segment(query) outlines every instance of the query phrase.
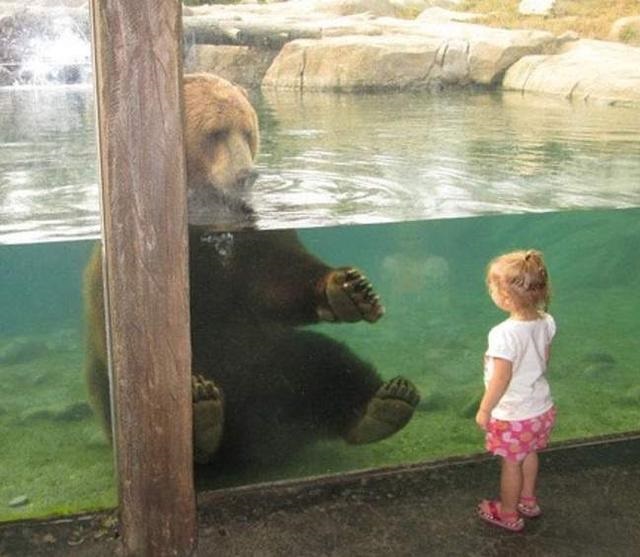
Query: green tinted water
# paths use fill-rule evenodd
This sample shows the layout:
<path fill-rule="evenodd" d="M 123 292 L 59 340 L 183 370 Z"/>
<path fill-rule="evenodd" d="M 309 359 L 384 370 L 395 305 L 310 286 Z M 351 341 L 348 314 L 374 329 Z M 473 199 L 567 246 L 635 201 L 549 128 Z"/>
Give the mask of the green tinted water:
<path fill-rule="evenodd" d="M 481 362 L 488 330 L 503 317 L 486 296 L 483 273 L 487 261 L 498 253 L 520 247 L 537 247 L 545 252 L 555 292 L 550 309 L 559 325 L 549 373 L 559 412 L 555 441 L 640 429 L 640 382 L 637 377 L 640 358 L 637 348 L 640 274 L 640 209 L 488 217 L 302 230 L 301 235 L 308 249 L 333 265 L 356 265 L 365 271 L 384 300 L 387 313 L 377 324 L 317 325 L 318 330 L 347 342 L 358 355 L 376 365 L 385 379 L 403 373 L 420 387 L 424 397 L 411 423 L 394 437 L 373 445 L 353 447 L 338 441 L 319 441 L 278 469 L 252 470 L 242 475 L 200 479 L 200 486 L 218 486 L 290 478 L 430 460 L 483 451 L 482 436 L 473 423 L 476 397 L 482 389 Z M 0 520 L 65 513 L 116 505 L 111 452 L 87 405 L 82 373 L 81 273 L 91 247 L 91 241 L 40 245 L 0 246 L 0 327 L 0 437 L 2 445 L 0 464 Z"/>

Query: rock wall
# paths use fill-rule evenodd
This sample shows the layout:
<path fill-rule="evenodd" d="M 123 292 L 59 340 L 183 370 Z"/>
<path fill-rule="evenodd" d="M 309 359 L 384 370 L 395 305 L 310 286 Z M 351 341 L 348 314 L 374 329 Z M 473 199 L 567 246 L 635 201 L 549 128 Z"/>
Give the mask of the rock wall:
<path fill-rule="evenodd" d="M 545 53 L 556 49 L 556 39 L 552 34 L 541 31 L 505 30 L 452 20 L 461 18 L 460 12 L 434 11 L 430 5 L 413 2 L 409 5 L 387 0 L 293 0 L 285 3 L 260 5 L 212 6 L 200 9 L 184 19 L 185 34 L 199 51 L 202 43 L 225 45 L 245 45 L 278 52 L 259 85 L 273 89 L 300 90 L 363 91 L 417 89 L 472 85 L 492 86 L 498 83 L 506 69 L 524 55 Z M 426 11 L 416 12 L 412 19 L 404 19 L 397 16 L 427 6 Z M 263 66 L 262 58 L 251 72 L 258 77 Z M 196 70 L 211 69 L 195 62 L 190 68 Z"/>

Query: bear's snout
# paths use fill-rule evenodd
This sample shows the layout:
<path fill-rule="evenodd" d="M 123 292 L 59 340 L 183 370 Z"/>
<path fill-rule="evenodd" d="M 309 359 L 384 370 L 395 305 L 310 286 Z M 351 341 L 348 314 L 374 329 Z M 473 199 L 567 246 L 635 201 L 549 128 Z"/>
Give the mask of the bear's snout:
<path fill-rule="evenodd" d="M 238 183 L 239 187 L 243 190 L 249 190 L 254 184 L 258 177 L 258 171 L 253 167 L 240 172 L 238 176 Z"/>

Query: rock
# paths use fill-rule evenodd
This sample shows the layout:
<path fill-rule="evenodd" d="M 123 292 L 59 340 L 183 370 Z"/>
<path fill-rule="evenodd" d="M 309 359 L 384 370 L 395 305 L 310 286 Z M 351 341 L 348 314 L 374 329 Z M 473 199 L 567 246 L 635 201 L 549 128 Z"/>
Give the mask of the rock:
<path fill-rule="evenodd" d="M 73 8 L 81 8 L 83 7 L 88 10 L 88 4 L 87 0 L 30 0 L 28 4 L 32 7 L 49 8 L 58 8 L 62 7 Z"/>
<path fill-rule="evenodd" d="M 606 352 L 591 352 L 584 355 L 581 361 L 584 366 L 582 370 L 582 375 L 588 379 L 599 380 L 606 380 L 610 382 L 616 362 L 615 358 L 610 354 Z"/>
<path fill-rule="evenodd" d="M 603 364 L 614 365 L 616 362 L 614 356 L 607 352 L 591 352 L 586 354 L 582 359 L 585 363 L 599 364 Z"/>
<path fill-rule="evenodd" d="M 640 45 L 640 15 L 636 16 L 631 16 L 618 19 L 613 23 L 608 36 L 608 39 L 612 41 L 617 41 L 634 45 Z"/>
<path fill-rule="evenodd" d="M 24 506 L 28 504 L 29 502 L 29 498 L 25 495 L 21 495 L 16 497 L 9 501 L 8 506 L 12 508 L 14 508 Z"/>
<path fill-rule="evenodd" d="M 640 49 L 616 43 L 590 40 L 581 40 L 563 45 L 560 54 L 525 56 L 508 69 L 503 79 L 503 88 L 507 90 L 516 90 L 526 93 L 541 93 L 562 96 L 572 101 L 577 101 L 602 104 L 616 104 L 640 106 L 640 75 L 638 71 L 640 64 Z"/>
<path fill-rule="evenodd" d="M 524 55 L 544 51 L 556 42 L 550 33 L 535 31 L 509 31 L 462 23 L 435 24 L 379 18 L 376 23 L 381 26 L 382 36 L 346 36 L 316 40 L 302 40 L 289 42 L 282 49 L 265 75 L 262 86 L 271 89 L 343 91 L 417 90 L 443 86 L 490 85 L 496 82 L 510 65 Z"/>
<path fill-rule="evenodd" d="M 388 0 L 324 0 L 316 4 L 317 11 L 339 16 L 344 16 L 364 13 L 368 13 L 375 16 L 384 16 L 397 17 L 399 10 L 393 3 Z"/>
<path fill-rule="evenodd" d="M 611 376 L 611 371 L 613 366 L 607 364 L 601 363 L 593 363 L 588 365 L 583 369 L 581 374 L 583 378 L 591 380 L 605 381 L 610 384 Z"/>
<path fill-rule="evenodd" d="M 193 72 L 211 72 L 242 86 L 248 88 L 259 86 L 277 54 L 278 50 L 267 49 L 245 46 L 217 45 L 195 45 L 189 55 L 185 64 L 186 71 Z"/>
<path fill-rule="evenodd" d="M 518 12 L 523 15 L 540 15 L 544 16 L 549 15 L 552 13 L 556 3 L 556 0 L 521 0 L 518 7 Z"/>
<path fill-rule="evenodd" d="M 570 30 L 563 33 L 557 37 L 557 44 L 560 45 L 565 43 L 570 42 L 576 41 L 580 39 L 579 33 Z"/>
<path fill-rule="evenodd" d="M 91 418 L 94 415 L 91 407 L 87 402 L 77 402 L 69 405 L 55 414 L 53 418 L 55 421 L 66 422 L 76 422 Z"/>
<path fill-rule="evenodd" d="M 358 14 L 368 14 L 375 17 L 385 16 L 403 18 L 413 18 L 424 9 L 434 4 L 428 0 L 294 0 L 284 3 L 285 12 L 321 13 L 333 16 L 348 16 Z"/>
<path fill-rule="evenodd" d="M 457 56 L 455 48 L 447 49 L 445 43 L 439 39 L 411 36 L 383 36 L 377 37 L 345 36 L 316 40 L 296 40 L 285 45 L 265 75 L 262 86 L 267 89 L 290 90 L 358 92 L 392 90 L 420 90 L 447 83 L 467 84 L 469 80 L 469 71 L 466 61 L 465 44 L 458 45 Z"/>
<path fill-rule="evenodd" d="M 265 14 L 259 15 L 249 12 L 237 17 L 230 17 L 222 11 L 220 14 L 196 16 L 183 19 L 183 31 L 186 42 L 194 44 L 247 46 L 270 49 L 278 49 L 288 42 L 300 38 L 320 38 L 325 28 L 335 27 L 342 18 L 338 18 L 323 25 L 322 20 L 307 17 L 301 21 L 294 18 L 284 19 L 277 17 L 269 17 Z"/>
<path fill-rule="evenodd" d="M 431 23 L 456 21 L 461 22 L 470 22 L 477 21 L 486 17 L 486 15 L 482 14 L 468 12 L 454 11 L 449 10 L 438 7 L 432 7 L 426 9 L 417 16 L 416 20 L 421 21 L 426 21 Z"/>
<path fill-rule="evenodd" d="M 469 84 L 492 85 L 499 81 L 506 68 L 525 55 L 547 53 L 557 46 L 555 38 L 551 33 L 527 30 L 504 30 L 454 21 L 475 16 L 459 12 L 429 11 L 416 20 L 400 19 L 397 14 L 426 4 L 421 0 L 363 0 L 359 1 L 327 0 L 322 1 L 299 0 L 284 3 L 260 5 L 208 6 L 206 10 L 194 10 L 196 15 L 184 19 L 185 37 L 197 44 L 246 46 L 270 50 L 282 50 L 265 76 L 264 87 L 285 89 L 352 90 L 407 89 L 421 89 L 444 83 L 464 86 Z M 350 64 L 359 66 L 347 69 L 347 58 L 341 58 L 339 68 L 330 69 L 328 61 L 322 65 L 323 75 L 315 75 L 321 65 L 316 63 L 313 70 L 305 65 L 305 79 L 287 73 L 294 69 L 299 73 L 301 52 L 309 50 L 316 59 L 321 48 L 329 57 L 339 51 L 343 53 L 348 43 L 367 58 L 359 62 L 355 56 L 349 55 Z M 227 50 L 218 52 L 209 49 L 194 53 L 198 67 L 220 68 L 226 72 L 239 71 L 231 67 L 248 61 L 246 50 Z M 428 66 L 422 68 L 421 75 L 409 64 L 400 63 L 407 75 L 402 77 L 396 64 L 388 65 L 388 60 L 400 58 L 403 52 L 415 57 L 418 43 L 427 55 Z M 367 85 L 365 78 L 358 80 L 355 74 L 363 68 L 374 80 Z M 256 66 L 249 62 L 256 76 L 262 72 L 262 61 Z M 314 39 L 321 42 L 293 42 L 299 39 Z M 340 40 L 327 41 L 335 37 L 351 37 Z M 234 52 L 240 57 L 238 63 L 233 60 Z M 388 70 L 392 73 L 385 79 L 384 72 Z M 251 86 L 246 78 L 243 85 Z"/>
<path fill-rule="evenodd" d="M 379 18 L 376 22 L 384 27 L 385 34 L 412 34 L 440 39 L 447 44 L 466 43 L 466 55 L 469 67 L 471 82 L 480 85 L 493 85 L 499 80 L 506 69 L 523 56 L 555 51 L 556 41 L 552 34 L 544 31 L 530 30 L 514 30 L 498 29 L 476 24 L 453 22 L 445 23 L 391 21 L 387 18 Z"/>
<path fill-rule="evenodd" d="M 16 338 L 10 342 L 0 350 L 0 364 L 5 365 L 13 365 L 28 362 L 38 358 L 47 353 L 49 350 L 45 342 L 39 340 L 27 338 Z"/>
<path fill-rule="evenodd" d="M 460 4 L 460 1 L 456 0 L 390 0 L 396 9 L 396 17 L 411 19 L 413 19 L 424 10 L 430 7 L 453 8 Z M 441 1 L 443 5 L 438 5 Z"/>
<path fill-rule="evenodd" d="M 26 425 L 42 421 L 59 422 L 76 422 L 88 419 L 93 416 L 93 412 L 89 404 L 85 402 L 72 403 L 60 410 L 55 410 L 45 409 L 33 411 L 22 419 L 22 423 Z"/>
<path fill-rule="evenodd" d="M 43 543 L 51 545 L 56 543 L 57 539 L 54 535 L 50 533 L 46 533 L 46 534 L 42 536 L 41 540 Z"/>

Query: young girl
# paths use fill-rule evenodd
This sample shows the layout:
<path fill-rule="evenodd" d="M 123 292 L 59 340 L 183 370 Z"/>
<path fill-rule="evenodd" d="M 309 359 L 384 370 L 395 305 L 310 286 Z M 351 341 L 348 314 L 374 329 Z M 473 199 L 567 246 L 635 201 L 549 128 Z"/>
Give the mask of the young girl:
<path fill-rule="evenodd" d="M 490 295 L 497 307 L 509 314 L 509 318 L 493 328 L 489 333 L 484 372 L 485 391 L 476 416 L 476 424 L 486 432 L 486 449 L 501 458 L 500 500 L 483 500 L 478 506 L 477 511 L 481 519 L 511 531 L 521 531 L 524 527 L 523 517 L 538 517 L 541 513 L 535 492 L 538 469 L 538 450 L 546 447 L 555 419 L 555 411 L 545 373 L 556 328 L 553 318 L 545 312 L 550 298 L 549 278 L 541 253 L 534 250 L 510 252 L 490 261 L 487 272 L 487 283 Z"/>

